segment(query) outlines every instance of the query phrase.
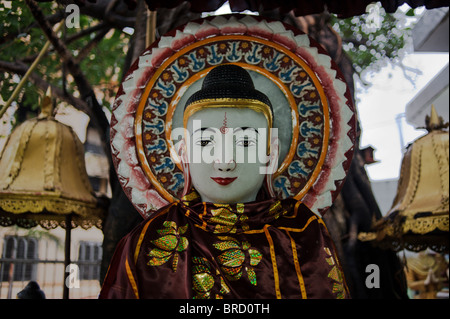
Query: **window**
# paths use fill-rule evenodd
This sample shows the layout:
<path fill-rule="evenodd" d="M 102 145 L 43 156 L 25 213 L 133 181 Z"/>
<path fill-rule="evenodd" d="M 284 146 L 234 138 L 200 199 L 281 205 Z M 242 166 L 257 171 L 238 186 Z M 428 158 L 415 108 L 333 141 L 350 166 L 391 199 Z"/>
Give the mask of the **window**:
<path fill-rule="evenodd" d="M 38 257 L 38 250 L 37 239 L 29 237 L 6 236 L 2 255 L 2 259 L 7 259 L 1 263 L 1 281 L 8 281 L 11 268 L 13 266 L 13 281 L 25 281 L 36 280 L 36 273 Z M 12 263 L 11 259 L 15 259 Z"/>
<path fill-rule="evenodd" d="M 79 251 L 78 264 L 80 272 L 79 275 L 81 280 L 98 280 L 100 277 L 100 264 L 102 256 L 102 250 L 101 243 L 95 242 L 85 242 L 80 242 Z"/>

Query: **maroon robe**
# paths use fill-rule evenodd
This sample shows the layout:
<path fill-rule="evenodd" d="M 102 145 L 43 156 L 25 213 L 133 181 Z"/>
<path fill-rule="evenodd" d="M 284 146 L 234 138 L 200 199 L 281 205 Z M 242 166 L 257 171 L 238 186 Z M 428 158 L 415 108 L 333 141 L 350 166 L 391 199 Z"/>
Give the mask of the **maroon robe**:
<path fill-rule="evenodd" d="M 200 202 L 193 192 L 194 200 L 176 202 L 162 209 L 139 225 L 118 244 L 100 294 L 100 298 L 301 298 L 350 298 L 332 240 L 322 219 L 313 213 L 302 203 L 293 199 L 279 200 L 268 200 L 242 204 L 216 204 Z"/>

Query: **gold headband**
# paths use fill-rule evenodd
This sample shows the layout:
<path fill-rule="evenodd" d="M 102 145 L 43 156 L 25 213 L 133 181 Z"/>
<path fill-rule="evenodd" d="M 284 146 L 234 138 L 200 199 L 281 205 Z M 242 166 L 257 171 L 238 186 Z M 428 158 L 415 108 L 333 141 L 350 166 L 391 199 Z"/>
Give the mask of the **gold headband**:
<path fill-rule="evenodd" d="M 268 123 L 268 127 L 272 129 L 273 121 L 273 116 L 271 108 L 266 104 L 258 100 L 253 99 L 221 98 L 215 99 L 205 99 L 194 102 L 187 106 L 184 112 L 183 120 L 183 124 L 186 129 L 187 123 L 190 116 L 199 111 L 206 108 L 225 108 L 229 107 L 240 108 L 246 108 L 254 110 L 254 111 L 263 113 Z"/>
<path fill-rule="evenodd" d="M 187 106 L 184 112 L 183 121 L 184 128 L 187 128 L 188 119 L 195 113 L 203 109 L 208 108 L 247 108 L 259 112 L 263 113 L 267 121 L 269 130 L 268 135 L 268 154 L 270 154 L 271 134 L 271 129 L 273 125 L 273 118 L 272 109 L 266 104 L 258 100 L 253 99 L 231 98 L 219 98 L 215 99 L 205 99 L 196 101 L 192 103 Z"/>

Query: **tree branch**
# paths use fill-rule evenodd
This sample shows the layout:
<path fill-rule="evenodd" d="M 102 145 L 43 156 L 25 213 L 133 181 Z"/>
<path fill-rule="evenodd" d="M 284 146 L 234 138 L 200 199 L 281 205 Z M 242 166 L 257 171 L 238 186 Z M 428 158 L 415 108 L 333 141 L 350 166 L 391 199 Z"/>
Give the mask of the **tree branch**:
<path fill-rule="evenodd" d="M 57 12 L 56 13 L 46 17 L 44 18 L 51 24 L 55 24 L 62 20 L 64 17 L 64 11 L 61 10 Z M 12 32 L 5 34 L 1 37 L 0 38 L 0 45 L 13 40 L 19 35 L 19 31 L 15 32 Z M 35 21 L 23 29 L 20 30 L 20 33 L 27 33 L 33 28 L 38 26 L 36 22 Z"/>
<path fill-rule="evenodd" d="M 126 4 L 122 1 L 101 0 L 97 0 L 93 2 L 86 1 L 83 6 L 80 6 L 80 10 L 82 14 L 92 17 L 99 20 L 107 21 L 109 24 L 118 29 L 122 29 L 126 27 L 133 27 L 135 24 L 135 13 L 133 10 L 129 10 Z M 64 6 L 76 3 L 74 0 L 57 0 L 58 3 Z"/>
<path fill-rule="evenodd" d="M 107 132 L 109 125 L 109 123 L 104 113 L 95 96 L 93 89 L 85 77 L 79 65 L 61 39 L 60 40 L 53 30 L 49 22 L 45 20 L 45 16 L 38 5 L 34 0 L 26 0 L 26 2 L 37 22 L 64 62 L 75 81 L 82 98 L 92 109 L 92 114 L 94 115 L 95 119 L 91 117 L 94 122 L 98 125 L 103 134 Z"/>
<path fill-rule="evenodd" d="M 109 32 L 110 28 L 108 27 L 99 32 L 83 49 L 81 49 L 79 53 L 75 59 L 76 63 L 80 63 L 95 46 L 103 39 L 105 35 Z"/>
<path fill-rule="evenodd" d="M 100 30 L 106 30 L 106 33 L 112 28 L 105 23 L 100 23 L 96 25 L 95 26 L 84 29 L 78 33 L 67 37 L 66 41 L 65 39 L 65 44 L 67 45 L 79 39 L 92 33 L 93 32 Z M 27 63 L 34 61 L 38 55 L 37 53 L 32 55 L 31 55 L 20 59 L 20 61 Z M 48 52 L 54 52 L 54 48 L 50 48 Z M 79 54 L 76 58 L 78 59 Z M 0 41 L 1 43 L 1 38 Z"/>
<path fill-rule="evenodd" d="M 45 92 L 50 85 L 52 89 L 52 94 L 59 99 L 63 101 L 68 103 L 73 106 L 77 109 L 91 116 L 91 111 L 88 106 L 87 103 L 82 100 L 71 95 L 64 94 L 63 90 L 58 87 L 51 84 L 46 81 L 36 73 L 31 73 L 29 77 L 30 82 L 34 84 L 37 87 Z M 26 73 L 28 69 L 28 65 L 20 62 L 8 62 L 0 60 L 0 70 L 10 73 L 14 73 L 22 76 Z"/>
<path fill-rule="evenodd" d="M 110 27 L 105 23 L 99 23 L 94 26 L 84 29 L 78 33 L 75 34 L 67 37 L 66 42 L 66 44 L 72 43 L 72 42 L 81 38 L 94 32 L 107 28 L 109 29 Z"/>

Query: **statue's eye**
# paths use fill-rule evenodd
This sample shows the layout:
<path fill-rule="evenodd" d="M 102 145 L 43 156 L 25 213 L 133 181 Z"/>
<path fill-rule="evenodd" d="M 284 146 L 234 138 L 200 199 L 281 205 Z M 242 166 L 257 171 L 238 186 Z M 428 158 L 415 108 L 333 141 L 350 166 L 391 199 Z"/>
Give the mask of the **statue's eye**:
<path fill-rule="evenodd" d="M 256 142 L 254 140 L 250 139 L 241 139 L 243 140 L 238 140 L 236 143 L 237 146 L 248 147 L 256 145 Z"/>
<path fill-rule="evenodd" d="M 210 140 L 200 140 L 199 142 L 200 146 L 204 147 L 205 146 L 211 145 L 212 143 L 212 141 Z"/>

